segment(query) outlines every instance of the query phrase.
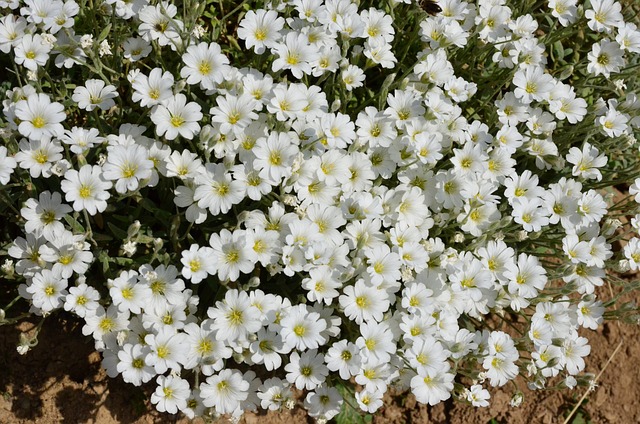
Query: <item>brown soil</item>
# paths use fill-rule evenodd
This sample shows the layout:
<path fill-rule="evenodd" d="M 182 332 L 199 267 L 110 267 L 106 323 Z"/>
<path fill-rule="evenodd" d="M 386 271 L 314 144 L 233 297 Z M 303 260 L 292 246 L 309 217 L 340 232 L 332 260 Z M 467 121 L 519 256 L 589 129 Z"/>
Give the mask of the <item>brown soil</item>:
<path fill-rule="evenodd" d="M 153 390 L 153 383 L 139 389 L 117 379 L 110 379 L 100 367 L 101 356 L 93 349 L 93 342 L 81 335 L 81 323 L 70 315 L 58 314 L 47 319 L 40 334 L 38 345 L 26 355 L 20 356 L 15 348 L 20 333 L 34 328 L 37 321 L 26 321 L 14 326 L 0 326 L 0 423 L 13 424 L 93 423 L 102 424 L 125 423 L 130 424 L 175 423 L 187 424 L 190 420 L 157 413 L 146 399 Z M 450 400 L 433 407 L 417 404 L 413 395 L 387 395 L 386 403 L 373 420 L 374 423 L 417 423 L 468 424 L 507 423 L 514 424 L 561 423 L 585 392 L 586 388 L 580 387 L 573 390 L 532 392 L 523 387 L 525 402 L 518 408 L 509 407 L 509 401 L 516 387 L 508 385 L 501 389 L 492 390 L 491 406 L 487 408 L 475 408 Z M 640 423 L 640 404 L 638 384 L 640 380 L 640 327 L 609 320 L 599 331 L 584 333 L 590 340 L 593 352 L 587 359 L 587 371 L 598 375 L 618 345 L 622 345 L 600 377 L 595 391 L 589 394 L 578 411 L 583 420 L 574 423 Z M 242 421 L 248 424 L 263 424 L 312 422 L 299 407 L 291 411 L 262 414 L 246 414 Z"/>

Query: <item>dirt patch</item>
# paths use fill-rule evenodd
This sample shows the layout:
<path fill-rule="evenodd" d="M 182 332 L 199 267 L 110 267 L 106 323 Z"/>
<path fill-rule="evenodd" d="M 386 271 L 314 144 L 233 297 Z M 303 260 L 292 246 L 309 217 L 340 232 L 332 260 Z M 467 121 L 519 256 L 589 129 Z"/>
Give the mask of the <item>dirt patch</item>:
<path fill-rule="evenodd" d="M 108 377 L 100 366 L 101 356 L 93 348 L 93 342 L 82 335 L 80 321 L 68 314 L 60 313 L 48 318 L 43 327 L 38 345 L 26 355 L 20 356 L 15 348 L 20 333 L 35 328 L 37 321 L 26 321 L 14 326 L 0 326 L 0 424 L 51 423 L 142 424 L 161 423 L 176 423 L 185 424 L 191 421 L 157 413 L 147 400 L 154 387 L 153 382 L 141 387 L 136 387 Z M 525 395 L 525 402 L 518 408 L 509 407 L 509 402 L 516 388 L 513 384 L 492 391 L 491 405 L 487 408 L 475 408 L 450 400 L 433 407 L 418 404 L 412 395 L 398 394 L 386 394 L 385 405 L 373 419 L 373 423 L 398 423 L 486 424 L 491 423 L 530 424 L 561 423 L 586 390 L 583 386 L 570 391 L 528 391 L 521 382 L 519 388 Z M 640 368 L 637 364 L 640 357 L 640 326 L 609 321 L 596 332 L 585 332 L 592 346 L 592 353 L 587 359 L 587 371 L 598 375 L 620 342 L 621 346 L 609 365 L 599 378 L 597 387 L 587 398 L 578 411 L 587 423 L 640 423 Z M 293 410 L 255 414 L 247 413 L 242 422 L 249 424 L 299 423 L 312 422 L 300 407 Z"/>

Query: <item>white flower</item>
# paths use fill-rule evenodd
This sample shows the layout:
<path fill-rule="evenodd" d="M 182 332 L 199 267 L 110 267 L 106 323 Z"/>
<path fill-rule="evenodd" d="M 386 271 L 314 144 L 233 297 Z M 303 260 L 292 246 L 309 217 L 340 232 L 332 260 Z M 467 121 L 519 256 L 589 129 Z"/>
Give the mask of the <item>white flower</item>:
<path fill-rule="evenodd" d="M 25 34 L 14 48 L 15 56 L 15 62 L 20 65 L 22 65 L 29 70 L 36 72 L 39 66 L 43 66 L 47 63 L 51 49 L 51 46 L 46 43 L 40 34 Z"/>
<path fill-rule="evenodd" d="M 618 28 L 618 33 L 615 39 L 621 47 L 621 48 L 630 52 L 636 53 L 640 53 L 640 32 L 635 24 L 628 22 L 630 23 L 625 23 Z"/>
<path fill-rule="evenodd" d="M 216 302 L 216 308 L 210 307 L 207 312 L 208 316 L 214 320 L 211 326 L 212 330 L 217 330 L 216 336 L 217 340 L 236 341 L 240 341 L 247 340 L 248 336 L 255 333 L 260 329 L 262 325 L 260 320 L 261 314 L 257 307 L 252 305 L 246 292 L 233 289 L 226 292 L 224 300 Z"/>
<path fill-rule="evenodd" d="M 94 128 L 87 129 L 76 127 L 75 126 L 70 130 L 65 130 L 64 135 L 59 138 L 63 143 L 71 146 L 70 151 L 76 154 L 85 154 L 86 152 L 97 144 L 102 143 L 105 139 L 99 136 L 99 131 Z"/>
<path fill-rule="evenodd" d="M 65 298 L 64 309 L 68 311 L 72 311 L 80 317 L 84 317 L 89 314 L 90 315 L 95 313 L 94 311 L 100 306 L 98 302 L 100 295 L 98 291 L 92 287 L 88 286 L 85 282 L 76 286 L 69 288 L 68 293 Z"/>
<path fill-rule="evenodd" d="M 154 165 L 152 161 L 148 158 L 148 150 L 137 144 L 131 144 L 129 145 L 122 145 L 110 146 L 108 150 L 107 162 L 103 166 L 102 171 L 102 175 L 105 180 L 115 181 L 115 188 L 118 193 L 124 193 L 137 190 L 143 181 L 150 179 Z"/>
<path fill-rule="evenodd" d="M 151 44 L 147 41 L 142 38 L 138 37 L 131 37 L 124 41 L 123 45 L 124 53 L 124 57 L 128 59 L 133 62 L 137 61 L 146 57 L 151 53 L 152 49 Z"/>
<path fill-rule="evenodd" d="M 208 407 L 213 407 L 218 414 L 230 414 L 240 407 L 241 403 L 246 400 L 249 394 L 250 383 L 243 379 L 243 375 L 239 370 L 225 369 L 216 375 L 207 378 L 205 382 L 200 384 L 201 395 L 203 404 Z"/>
<path fill-rule="evenodd" d="M 215 164 L 207 163 L 205 172 L 199 176 L 199 183 L 194 194 L 194 200 L 198 202 L 198 206 L 204 209 L 208 208 L 214 216 L 227 213 L 234 204 L 238 204 L 244 198 L 246 190 L 244 185 L 239 181 L 233 180 L 223 164 Z"/>
<path fill-rule="evenodd" d="M 640 239 L 636 238 L 637 237 L 632 237 L 624 248 L 624 252 L 625 256 L 628 260 L 630 269 L 634 271 L 640 268 Z"/>
<path fill-rule="evenodd" d="M 258 390 L 257 396 L 261 400 L 260 404 L 263 409 L 274 410 L 280 409 L 292 396 L 289 383 L 280 379 L 280 378 L 275 377 L 265 380 Z"/>
<path fill-rule="evenodd" d="M 276 44 L 273 48 L 275 54 L 277 58 L 272 65 L 272 70 L 275 72 L 282 70 L 290 70 L 294 77 L 301 80 L 304 74 L 310 75 L 312 70 L 310 63 L 317 59 L 318 51 L 316 47 L 309 44 L 308 39 L 305 35 L 292 31 L 287 34 L 283 43 Z"/>
<path fill-rule="evenodd" d="M 259 175 L 273 185 L 278 185 L 283 178 L 287 178 L 291 173 L 291 166 L 295 157 L 298 152 L 298 147 L 293 143 L 292 139 L 288 133 L 278 132 L 271 132 L 267 138 L 262 138 L 258 139 L 255 146 L 252 150 L 255 156 L 253 163 L 253 167 L 259 171 Z"/>
<path fill-rule="evenodd" d="M 527 232 L 536 232 L 541 230 L 545 226 L 549 225 L 549 219 L 544 208 L 542 206 L 542 201 L 538 198 L 530 199 L 524 198 L 514 202 L 512 215 L 515 222 L 522 225 L 523 229 Z"/>
<path fill-rule="evenodd" d="M 212 248 L 215 259 L 218 277 L 222 280 L 228 280 L 235 281 L 239 278 L 240 272 L 247 274 L 251 272 L 254 268 L 254 264 L 249 249 L 245 241 L 244 231 L 238 230 L 232 233 L 225 229 L 222 229 L 219 234 L 212 234 L 210 238 L 210 244 Z"/>
<path fill-rule="evenodd" d="M 339 297 L 339 301 L 340 305 L 344 310 L 345 315 L 350 319 L 354 320 L 357 324 L 361 324 L 365 321 L 374 321 L 378 322 L 382 321 L 384 312 L 388 310 L 390 302 L 387 296 L 382 296 L 377 288 L 369 286 L 363 280 L 359 280 L 352 286 L 348 286 L 343 289 L 344 294 Z"/>
<path fill-rule="evenodd" d="M 116 368 L 118 372 L 122 374 L 122 377 L 125 382 L 138 386 L 151 380 L 156 374 L 154 369 L 146 363 L 147 349 L 144 345 L 127 343 L 122 348 L 118 353 L 118 362 Z"/>
<path fill-rule="evenodd" d="M 140 102 L 141 106 L 146 106 L 151 107 L 167 101 L 172 97 L 172 88 L 174 81 L 173 75 L 167 71 L 163 72 L 161 68 L 153 68 L 148 77 L 141 73 L 136 76 L 132 83 L 132 87 L 135 91 L 132 95 L 133 102 Z"/>
<path fill-rule="evenodd" d="M 156 409 L 161 412 L 167 412 L 175 415 L 179 410 L 185 409 L 187 405 L 187 399 L 190 395 L 190 387 L 188 381 L 178 377 L 170 376 L 159 376 L 156 381 L 158 385 L 154 393 L 153 392 L 150 399 L 152 404 L 156 405 Z"/>
<path fill-rule="evenodd" d="M 561 25 L 566 27 L 574 23 L 577 18 L 577 5 L 576 7 L 577 0 L 549 0 L 548 6 L 552 11 L 552 15 L 557 18 Z"/>
<path fill-rule="evenodd" d="M 138 14 L 141 23 L 138 28 L 140 35 L 147 41 L 157 40 L 161 47 L 168 45 L 175 46 L 171 43 L 176 43 L 180 41 L 180 35 L 183 25 L 181 21 L 175 18 L 178 10 L 176 6 L 166 1 L 163 1 L 156 5 L 149 5 L 142 8 Z"/>
<path fill-rule="evenodd" d="M 257 119 L 258 115 L 253 111 L 258 108 L 259 103 L 250 95 L 243 94 L 239 96 L 217 96 L 217 106 L 210 109 L 211 116 L 211 122 L 216 122 L 220 124 L 220 132 L 224 134 L 240 134 L 252 121 Z"/>
<path fill-rule="evenodd" d="M 179 372 L 182 364 L 186 363 L 188 347 L 185 343 L 186 337 L 184 333 L 176 333 L 175 329 L 171 328 L 160 328 L 156 334 L 151 333 L 144 336 L 144 343 L 149 346 L 150 350 L 146 358 L 147 364 L 153 367 L 156 373 L 161 374 L 165 373 L 169 369 Z"/>
<path fill-rule="evenodd" d="M 594 43 L 591 52 L 588 53 L 589 64 L 587 66 L 588 71 L 596 76 L 599 75 L 603 75 L 607 78 L 609 78 L 611 73 L 617 73 L 625 63 L 623 55 L 624 53 L 617 42 L 613 41 L 602 40 L 600 43 Z"/>
<path fill-rule="evenodd" d="M 110 45 L 109 46 L 108 40 L 104 39 L 100 44 L 99 47 L 99 55 L 100 57 L 113 55 L 112 54 L 112 53 Z"/>
<path fill-rule="evenodd" d="M 281 320 L 281 329 L 280 333 L 284 341 L 288 347 L 301 351 L 309 349 L 316 349 L 328 341 L 322 335 L 328 324 L 322 319 L 318 313 L 310 312 L 305 305 L 297 305 L 290 309 L 288 315 Z"/>
<path fill-rule="evenodd" d="M 327 366 L 330 371 L 337 371 L 343 380 L 349 380 L 351 377 L 356 375 L 360 369 L 361 363 L 360 348 L 353 343 L 349 342 L 346 340 L 340 340 L 339 342 L 335 342 L 328 351 L 325 357 L 325 359 Z"/>
<path fill-rule="evenodd" d="M 221 83 L 230 70 L 229 65 L 229 59 L 222 53 L 219 45 L 215 42 L 208 44 L 203 42 L 196 45 L 192 45 L 188 47 L 186 53 L 181 57 L 185 65 L 180 72 L 180 76 L 186 79 L 187 83 L 192 85 L 199 84 L 206 90 L 214 89 L 215 85 Z"/>
<path fill-rule="evenodd" d="M 87 311 L 85 318 L 86 324 L 83 326 L 82 331 L 85 336 L 91 333 L 96 341 L 101 341 L 104 336 L 108 334 L 114 334 L 127 328 L 129 316 L 129 312 L 123 313 L 119 312 L 115 305 L 110 305 L 106 311 L 103 306 L 99 306 L 94 310 Z"/>
<path fill-rule="evenodd" d="M 68 284 L 67 279 L 62 277 L 60 268 L 51 270 L 45 269 L 34 275 L 31 282 L 26 289 L 32 296 L 31 301 L 34 306 L 46 312 L 50 312 L 62 306 L 64 298 L 67 293 L 66 289 Z"/>
<path fill-rule="evenodd" d="M 365 389 L 355 393 L 355 397 L 360 409 L 370 414 L 374 413 L 384 404 L 383 399 L 384 392 L 377 390 L 369 390 Z"/>
<path fill-rule="evenodd" d="M 8 14 L 1 18 L 0 19 L 0 51 L 4 53 L 9 53 L 14 45 L 20 43 L 25 34 L 27 23 L 23 17 L 19 16 L 19 17 L 12 14 Z"/>
<path fill-rule="evenodd" d="M 517 87 L 514 91 L 516 98 L 521 99 L 523 103 L 528 104 L 535 100 L 540 101 L 547 100 L 555 84 L 552 76 L 545 73 L 543 68 L 539 66 L 532 66 L 525 69 L 517 71 L 513 79 L 513 84 Z"/>
<path fill-rule="evenodd" d="M 60 232 L 54 233 L 49 243 L 40 247 L 39 251 L 43 260 L 53 264 L 53 270 L 60 270 L 63 278 L 70 278 L 73 272 L 82 275 L 88 270 L 89 266 L 93 259 L 93 255 L 89 248 L 89 244 L 84 241 L 84 235 L 76 235 L 64 229 Z"/>
<path fill-rule="evenodd" d="M 595 147 L 588 143 L 585 143 L 581 150 L 576 147 L 572 147 L 569 151 L 566 157 L 567 162 L 573 164 L 572 175 L 582 177 L 588 179 L 595 179 L 598 181 L 602 181 L 602 175 L 598 169 L 606 164 L 608 159 L 604 154 L 600 154 L 599 150 Z"/>
<path fill-rule="evenodd" d="M 360 325 L 360 332 L 361 336 L 356 340 L 356 345 L 361 349 L 360 354 L 364 357 L 367 362 L 373 359 L 386 363 L 390 361 L 392 356 L 396 352 L 397 348 L 394 341 L 394 337 L 388 325 L 384 322 L 380 323 L 370 322 L 372 323 L 364 323 Z"/>
<path fill-rule="evenodd" d="M 489 390 L 483 389 L 481 385 L 472 385 L 466 392 L 466 397 L 467 401 L 471 402 L 473 406 L 480 407 L 485 407 L 489 406 L 488 398 L 489 400 L 490 396 Z"/>
<path fill-rule="evenodd" d="M 609 137 L 618 137 L 627 132 L 629 119 L 627 115 L 616 110 L 616 107 L 610 107 L 605 115 L 596 118 L 596 122 L 600 125 L 603 132 Z"/>
<path fill-rule="evenodd" d="M 615 27 L 621 26 L 625 21 L 621 12 L 622 7 L 621 4 L 614 0 L 591 0 L 591 5 L 592 9 L 587 9 L 585 12 L 585 16 L 588 20 L 587 24 L 592 31 L 603 32 L 611 33 Z"/>
<path fill-rule="evenodd" d="M 156 124 L 156 135 L 163 136 L 168 140 L 173 140 L 179 135 L 187 139 L 193 139 L 194 135 L 198 134 L 200 130 L 199 120 L 203 118 L 200 105 L 195 102 L 187 102 L 187 97 L 183 94 L 179 93 L 169 98 L 162 103 L 155 106 L 150 116 L 152 121 Z"/>
<path fill-rule="evenodd" d="M 538 291 L 544 289 L 547 281 L 546 272 L 544 268 L 540 265 L 539 261 L 536 257 L 522 253 L 518 256 L 517 263 L 510 262 L 506 264 L 506 270 L 504 273 L 504 278 L 509 281 L 508 286 L 509 292 L 514 293 L 526 298 L 533 298 L 538 295 Z"/>
<path fill-rule="evenodd" d="M 391 45 L 381 40 L 373 38 L 375 39 L 368 39 L 364 44 L 364 55 L 373 62 L 380 65 L 382 68 L 391 69 L 395 67 L 397 60 L 391 49 Z"/>
<path fill-rule="evenodd" d="M 333 387 L 329 387 L 325 385 L 321 385 L 312 392 L 309 392 L 305 398 L 304 402 L 304 406 L 310 416 L 319 419 L 329 420 L 340 413 L 343 402 L 342 397 L 337 389 Z"/>
<path fill-rule="evenodd" d="M 576 334 L 565 339 L 562 345 L 560 363 L 566 367 L 567 371 L 570 375 L 576 375 L 584 369 L 585 365 L 584 357 L 585 357 L 590 353 L 591 349 L 586 338 L 577 336 L 577 332 Z"/>
<path fill-rule="evenodd" d="M 77 102 L 79 108 L 89 111 L 99 108 L 102 110 L 107 110 L 114 106 L 115 104 L 114 98 L 118 96 L 115 85 L 105 85 L 105 81 L 94 79 L 90 79 L 85 82 L 84 86 L 75 87 L 72 97 L 73 101 Z"/>
<path fill-rule="evenodd" d="M 283 27 L 285 22 L 284 18 L 278 16 L 277 12 L 273 10 L 258 9 L 257 11 L 249 10 L 245 15 L 239 25 L 238 32 L 238 37 L 246 42 L 245 44 L 248 49 L 253 48 L 256 54 L 262 54 L 266 48 L 272 48 L 276 46 L 281 37 L 280 32 Z"/>
<path fill-rule="evenodd" d="M 146 307 L 147 298 L 151 295 L 151 291 L 149 287 L 138 283 L 138 273 L 132 270 L 126 271 L 124 269 L 116 279 L 108 279 L 109 293 L 114 304 L 117 305 L 120 311 L 129 311 L 136 314 L 140 314 L 142 309 Z"/>
<path fill-rule="evenodd" d="M 88 49 L 92 46 L 94 41 L 93 39 L 93 35 L 91 34 L 86 34 L 80 37 L 80 44 L 83 49 Z"/>
<path fill-rule="evenodd" d="M 0 146 L 0 184 L 5 185 L 9 183 L 10 177 L 17 165 L 15 158 L 7 155 L 8 152 L 6 146 Z"/>
<path fill-rule="evenodd" d="M 312 390 L 324 383 L 328 374 L 328 369 L 324 363 L 324 356 L 313 349 L 299 354 L 295 351 L 289 356 L 289 362 L 285 367 L 287 381 L 295 385 L 298 390 Z"/>
<path fill-rule="evenodd" d="M 43 191 L 39 196 L 38 200 L 30 198 L 26 201 L 24 206 L 21 210 L 21 216 L 27 220 L 25 224 L 25 231 L 31 233 L 42 234 L 48 241 L 56 231 L 59 232 L 64 230 L 64 224 L 60 222 L 60 219 L 73 210 L 70 206 L 63 204 L 60 193 L 56 192 L 52 193 L 48 191 Z"/>
<path fill-rule="evenodd" d="M 198 284 L 209 275 L 215 274 L 215 265 L 212 260 L 214 257 L 214 251 L 209 247 L 201 247 L 196 244 L 192 244 L 188 250 L 184 250 L 182 253 L 181 263 L 183 264 L 182 275 L 194 284 Z"/>
<path fill-rule="evenodd" d="M 53 174 L 52 165 L 63 158 L 62 153 L 64 149 L 57 140 L 52 140 L 47 135 L 40 139 L 28 140 L 23 139 L 19 144 L 20 150 L 15 156 L 15 161 L 17 161 L 21 168 L 28 169 L 32 178 L 36 178 L 42 176 L 44 178 L 48 178 Z"/>
<path fill-rule="evenodd" d="M 64 176 L 64 180 L 60 183 L 62 191 L 65 192 L 65 199 L 69 202 L 73 202 L 73 208 L 77 211 L 87 210 L 90 215 L 94 215 L 99 212 L 103 212 L 107 206 L 107 200 L 110 196 L 107 190 L 112 187 L 112 183 L 104 179 L 100 166 L 85 165 L 78 171 L 71 169 L 65 172 Z"/>
<path fill-rule="evenodd" d="M 360 68 L 354 65 L 350 65 L 342 71 L 341 76 L 342 81 L 349 92 L 356 88 L 363 86 L 363 82 L 365 79 L 364 71 Z"/>
<path fill-rule="evenodd" d="M 441 370 L 436 371 L 424 369 L 411 379 L 411 391 L 415 396 L 417 401 L 424 404 L 435 405 L 449 398 L 454 387 L 453 383 L 454 375 L 448 372 L 450 366 L 446 363 Z"/>
<path fill-rule="evenodd" d="M 52 102 L 47 94 L 39 93 L 30 94 L 25 100 L 20 100 L 15 107 L 15 115 L 21 121 L 18 127 L 20 134 L 31 139 L 38 140 L 46 136 L 58 137 L 62 136 L 64 129 L 61 122 L 65 120 L 66 116 L 63 105 L 57 102 Z"/>

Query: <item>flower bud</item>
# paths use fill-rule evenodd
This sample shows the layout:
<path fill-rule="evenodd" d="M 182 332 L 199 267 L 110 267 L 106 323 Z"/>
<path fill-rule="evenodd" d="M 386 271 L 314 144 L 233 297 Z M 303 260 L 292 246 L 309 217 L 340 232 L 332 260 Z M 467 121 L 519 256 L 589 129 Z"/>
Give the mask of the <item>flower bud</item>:
<path fill-rule="evenodd" d="M 518 392 L 514 394 L 509 403 L 511 407 L 517 407 L 521 405 L 524 399 L 524 396 L 522 392 Z"/>
<path fill-rule="evenodd" d="M 164 241 L 163 239 L 158 237 L 153 240 L 153 248 L 155 252 L 159 252 L 162 249 Z"/>
<path fill-rule="evenodd" d="M 621 220 L 609 218 L 607 219 L 606 219 L 602 229 L 602 234 L 604 237 L 608 237 L 612 236 L 615 232 L 622 224 Z"/>
<path fill-rule="evenodd" d="M 133 239 L 138 233 L 141 227 L 140 221 L 136 220 L 128 227 L 127 234 L 127 239 Z"/>

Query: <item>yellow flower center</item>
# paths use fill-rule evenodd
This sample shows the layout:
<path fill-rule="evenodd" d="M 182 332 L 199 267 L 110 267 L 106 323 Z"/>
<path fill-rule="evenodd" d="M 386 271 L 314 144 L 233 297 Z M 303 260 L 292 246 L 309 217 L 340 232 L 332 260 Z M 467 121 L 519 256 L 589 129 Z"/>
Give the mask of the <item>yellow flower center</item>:
<path fill-rule="evenodd" d="M 122 296 L 124 299 L 129 300 L 133 298 L 133 292 L 132 288 L 128 287 L 125 288 L 121 290 Z"/>
<path fill-rule="evenodd" d="M 86 199 L 92 196 L 92 192 L 91 187 L 83 184 L 80 188 L 79 191 L 79 195 L 82 199 Z"/>
<path fill-rule="evenodd" d="M 177 128 L 182 126 L 185 122 L 185 119 L 178 115 L 173 115 L 171 118 L 170 122 L 172 126 Z"/>
<path fill-rule="evenodd" d="M 201 61 L 198 67 L 198 71 L 203 75 L 208 75 L 211 71 L 211 65 L 210 63 L 206 61 Z"/>
<path fill-rule="evenodd" d="M 122 174 L 124 178 L 130 178 L 134 177 L 138 167 L 137 165 L 127 164 L 122 168 Z"/>
<path fill-rule="evenodd" d="M 294 332 L 298 337 L 302 337 L 304 336 L 306 332 L 306 328 L 302 325 L 298 325 L 294 327 Z"/>
<path fill-rule="evenodd" d="M 157 356 L 162 359 L 168 356 L 170 352 L 168 348 L 165 346 L 161 346 L 157 348 Z"/>
<path fill-rule="evenodd" d="M 45 126 L 46 124 L 46 122 L 44 118 L 40 116 L 37 116 L 31 120 L 32 124 L 35 128 L 41 128 Z"/>
<path fill-rule="evenodd" d="M 263 41 L 266 39 L 267 33 L 263 28 L 260 28 L 256 30 L 254 34 L 255 39 L 259 41 Z"/>
<path fill-rule="evenodd" d="M 50 224 L 54 222 L 56 218 L 55 213 L 54 211 L 44 211 L 40 218 L 42 223 L 46 225 Z"/>
<path fill-rule="evenodd" d="M 230 323 L 234 325 L 238 325 L 242 323 L 243 321 L 243 315 L 241 311 L 233 309 L 227 316 L 227 319 Z"/>
<path fill-rule="evenodd" d="M 355 302 L 358 307 L 363 308 L 367 307 L 369 303 L 367 298 L 363 296 L 359 296 L 358 298 L 357 296 Z"/>
<path fill-rule="evenodd" d="M 115 327 L 115 323 L 112 319 L 108 317 L 103 317 L 98 326 L 102 331 L 106 333 L 112 331 Z"/>
<path fill-rule="evenodd" d="M 208 339 L 204 339 L 199 342 L 197 349 L 197 352 L 202 356 L 209 354 L 213 349 L 213 345 L 211 341 Z"/>

